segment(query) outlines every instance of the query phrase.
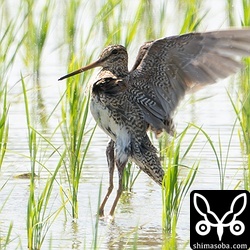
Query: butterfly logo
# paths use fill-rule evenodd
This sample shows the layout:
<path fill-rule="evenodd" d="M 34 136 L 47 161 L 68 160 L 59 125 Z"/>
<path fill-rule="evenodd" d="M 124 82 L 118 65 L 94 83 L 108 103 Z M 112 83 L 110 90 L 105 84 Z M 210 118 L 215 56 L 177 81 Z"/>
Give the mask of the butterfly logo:
<path fill-rule="evenodd" d="M 198 222 L 195 227 L 196 232 L 200 235 L 203 236 L 207 235 L 210 231 L 212 226 L 213 227 L 217 228 L 217 233 L 219 240 L 221 242 L 225 227 L 229 227 L 231 233 L 236 236 L 243 234 L 245 230 L 245 226 L 242 221 L 236 219 L 243 212 L 246 207 L 247 203 L 247 194 L 245 193 L 240 194 L 234 198 L 230 206 L 230 209 L 223 215 L 221 219 L 212 211 L 211 212 L 210 206 L 206 198 L 202 195 L 198 193 L 194 193 L 193 202 L 196 211 L 204 218 Z M 244 201 L 243 204 L 239 209 L 240 202 Z M 200 207 L 198 204 L 199 201 Z"/>

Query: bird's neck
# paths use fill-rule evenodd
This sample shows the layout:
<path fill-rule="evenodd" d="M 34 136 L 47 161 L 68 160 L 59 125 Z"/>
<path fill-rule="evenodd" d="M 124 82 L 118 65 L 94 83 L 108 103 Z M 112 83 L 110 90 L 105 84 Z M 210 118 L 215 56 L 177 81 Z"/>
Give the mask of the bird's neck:
<path fill-rule="evenodd" d="M 116 66 L 118 67 L 111 68 L 113 69 L 109 68 L 103 68 L 99 73 L 99 77 L 102 78 L 110 77 L 115 78 L 119 78 L 124 77 L 128 75 L 128 68 L 126 67 Z"/>

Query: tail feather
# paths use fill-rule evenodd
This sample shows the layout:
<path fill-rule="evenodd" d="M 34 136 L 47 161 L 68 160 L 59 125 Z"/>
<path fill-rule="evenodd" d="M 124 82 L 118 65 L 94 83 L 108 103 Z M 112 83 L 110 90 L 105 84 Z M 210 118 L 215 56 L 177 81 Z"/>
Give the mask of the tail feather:
<path fill-rule="evenodd" d="M 132 159 L 140 168 L 143 171 L 158 184 L 161 185 L 163 180 L 164 174 L 165 174 L 163 169 L 162 168 L 159 157 L 158 157 L 156 148 L 153 146 L 149 139 L 147 135 L 139 142 L 137 139 L 133 144 L 132 147 Z"/>

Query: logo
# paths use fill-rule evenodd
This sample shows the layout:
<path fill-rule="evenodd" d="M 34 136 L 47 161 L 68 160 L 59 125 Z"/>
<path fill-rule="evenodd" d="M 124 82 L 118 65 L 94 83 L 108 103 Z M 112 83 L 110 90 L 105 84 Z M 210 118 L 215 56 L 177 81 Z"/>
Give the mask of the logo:
<path fill-rule="evenodd" d="M 248 249 L 250 246 L 250 197 L 249 192 L 237 190 L 201 190 L 199 191 L 192 191 L 190 198 L 190 247 L 193 249 L 236 249 Z"/>

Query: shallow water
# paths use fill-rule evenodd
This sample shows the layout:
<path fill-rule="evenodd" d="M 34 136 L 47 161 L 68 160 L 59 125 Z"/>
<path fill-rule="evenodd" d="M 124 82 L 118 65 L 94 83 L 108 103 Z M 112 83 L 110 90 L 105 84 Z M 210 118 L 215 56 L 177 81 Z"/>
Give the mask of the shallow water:
<path fill-rule="evenodd" d="M 133 188 L 132 193 L 126 196 L 119 202 L 113 223 L 106 218 L 99 222 L 98 233 L 98 249 L 130 249 L 136 240 L 138 249 L 159 249 L 162 244 L 161 213 L 162 213 L 161 192 L 160 187 L 141 172 Z M 108 141 L 107 135 L 97 128 L 84 165 L 79 192 L 79 219 L 74 223 L 68 214 L 66 219 L 62 211 L 52 224 L 42 249 L 48 249 L 50 243 L 56 249 L 90 249 L 94 238 L 94 229 L 100 184 L 102 188 L 102 196 L 104 195 L 108 186 L 108 171 L 105 156 L 105 148 Z M 19 123 L 20 129 L 17 125 L 11 130 L 16 133 L 10 133 L 8 150 L 0 176 L 0 187 L 7 181 L 1 191 L 0 204 L 7 200 L 0 215 L 0 235 L 4 235 L 11 221 L 13 223 L 12 241 L 9 249 L 14 249 L 20 240 L 23 248 L 26 248 L 26 213 L 29 190 L 29 180 L 14 178 L 15 175 L 30 172 L 30 161 L 22 155 L 28 155 L 26 128 Z M 195 120 L 195 124 L 202 127 L 210 135 L 213 142 L 218 144 L 218 136 L 219 134 L 225 153 L 226 153 L 229 138 L 235 118 L 224 88 L 223 83 L 216 87 L 217 94 L 208 101 L 203 101 L 193 107 L 194 113 L 189 113 L 190 105 L 180 107 L 176 117 L 178 123 L 177 130 L 182 131 L 188 122 Z M 201 160 L 198 174 L 191 189 L 220 189 L 218 168 L 211 148 L 207 145 L 205 137 L 200 136 L 199 140 L 195 143 L 191 152 L 185 160 L 186 164 L 190 166 L 197 160 Z M 238 137 L 236 131 L 231 144 L 225 179 L 225 189 L 233 189 L 243 178 L 242 168 L 243 162 L 239 146 Z M 189 239 L 189 194 L 183 202 L 177 230 L 179 244 L 183 246 Z M 52 212 L 60 207 L 59 186 L 55 184 L 52 199 Z M 45 183 L 48 173 L 42 169 L 40 173 L 41 179 L 37 181 L 37 191 Z M 183 144 L 183 151 L 196 132 L 195 129 L 190 129 Z M 53 171 L 57 163 L 56 158 L 46 162 L 46 167 Z M 63 186 L 67 189 L 65 174 L 63 170 L 60 174 Z M 105 211 L 108 212 L 115 194 L 115 190 L 110 198 Z M 16 112 L 10 112 L 10 120 L 15 118 Z M 60 137 L 56 138 L 55 143 L 62 144 Z M 19 121 L 26 118 L 20 113 Z M 185 169 L 181 173 L 181 177 L 186 175 Z M 201 91 L 200 96 L 207 94 Z M 118 179 L 115 175 L 115 184 Z M 92 122 L 89 126 L 94 125 Z"/>
<path fill-rule="evenodd" d="M 13 223 L 10 242 L 7 249 L 26 249 L 27 245 L 26 220 L 27 204 L 29 193 L 29 179 L 14 178 L 17 175 L 30 172 L 30 166 L 26 119 L 23 98 L 21 92 L 21 83 L 15 83 L 20 77 L 20 69 L 24 66 L 17 62 L 18 70 L 14 70 L 10 80 L 10 85 L 14 87 L 9 92 L 10 109 L 9 114 L 9 129 L 8 150 L 0 174 L 0 239 L 5 237 L 10 224 Z M 110 221 L 107 217 L 99 222 L 97 240 L 98 249 L 132 249 L 135 241 L 138 249 L 160 249 L 162 245 L 162 227 L 161 216 L 162 210 L 161 191 L 159 187 L 142 172 L 138 178 L 131 193 L 124 195 L 118 204 L 114 221 Z M 100 189 L 103 197 L 108 186 L 108 172 L 105 155 L 105 148 L 109 139 L 101 130 L 97 128 L 90 146 L 84 166 L 79 191 L 79 217 L 76 221 L 72 221 L 69 204 L 65 205 L 70 212 L 61 212 L 49 229 L 42 249 L 92 249 L 94 240 L 95 225 Z M 183 100 L 176 115 L 177 131 L 181 132 L 190 122 L 202 127 L 217 146 L 220 138 L 224 156 L 226 156 L 227 148 L 236 117 L 225 89 L 232 89 L 232 84 L 227 80 L 194 94 L 193 98 L 198 99 L 207 97 L 211 98 L 201 101 L 195 102 L 191 105 L 189 101 L 190 96 Z M 200 136 L 185 160 L 185 164 L 189 166 L 193 165 L 195 161 L 200 160 L 200 167 L 191 190 L 198 189 L 220 189 L 219 174 L 215 157 L 204 136 Z M 43 61 L 40 83 L 41 83 L 46 113 L 50 114 L 59 100 L 65 88 L 65 83 L 57 82 L 57 78 L 64 74 L 66 66 L 59 59 L 57 51 L 46 55 Z M 225 189 L 232 189 L 243 180 L 243 158 L 241 154 L 237 132 L 235 127 L 231 144 L 225 179 Z M 181 249 L 189 240 L 189 196 L 188 194 L 183 203 L 177 229 L 177 241 Z M 54 212 L 61 206 L 60 185 L 67 190 L 67 183 L 64 169 L 59 174 L 60 184 L 55 183 L 51 200 L 50 212 Z M 52 149 L 45 146 L 38 157 L 52 172 L 55 168 L 59 159 L 58 155 L 50 156 Z M 223 6 L 213 9 L 213 0 L 206 4 L 210 7 L 218 21 L 205 22 L 207 27 L 216 29 L 224 23 L 220 20 L 224 20 L 219 11 Z M 60 120 L 60 109 L 57 109 L 49 121 L 49 125 L 44 135 L 51 135 Z M 39 171 L 40 177 L 36 182 L 36 189 L 38 193 L 43 188 L 49 173 L 42 167 Z M 184 151 L 197 131 L 194 127 L 189 129 L 182 146 Z M 52 141 L 54 146 L 59 147 L 63 145 L 63 140 L 60 133 L 54 135 Z M 114 190 L 106 206 L 106 214 L 110 208 L 115 194 Z M 95 124 L 90 115 L 89 119 L 88 128 L 93 128 Z M 46 52 L 56 45 L 50 40 Z M 36 90 L 30 92 L 34 99 L 34 107 L 36 102 Z M 187 173 L 184 168 L 180 174 L 180 178 Z M 117 183 L 117 175 L 114 182 Z"/>

